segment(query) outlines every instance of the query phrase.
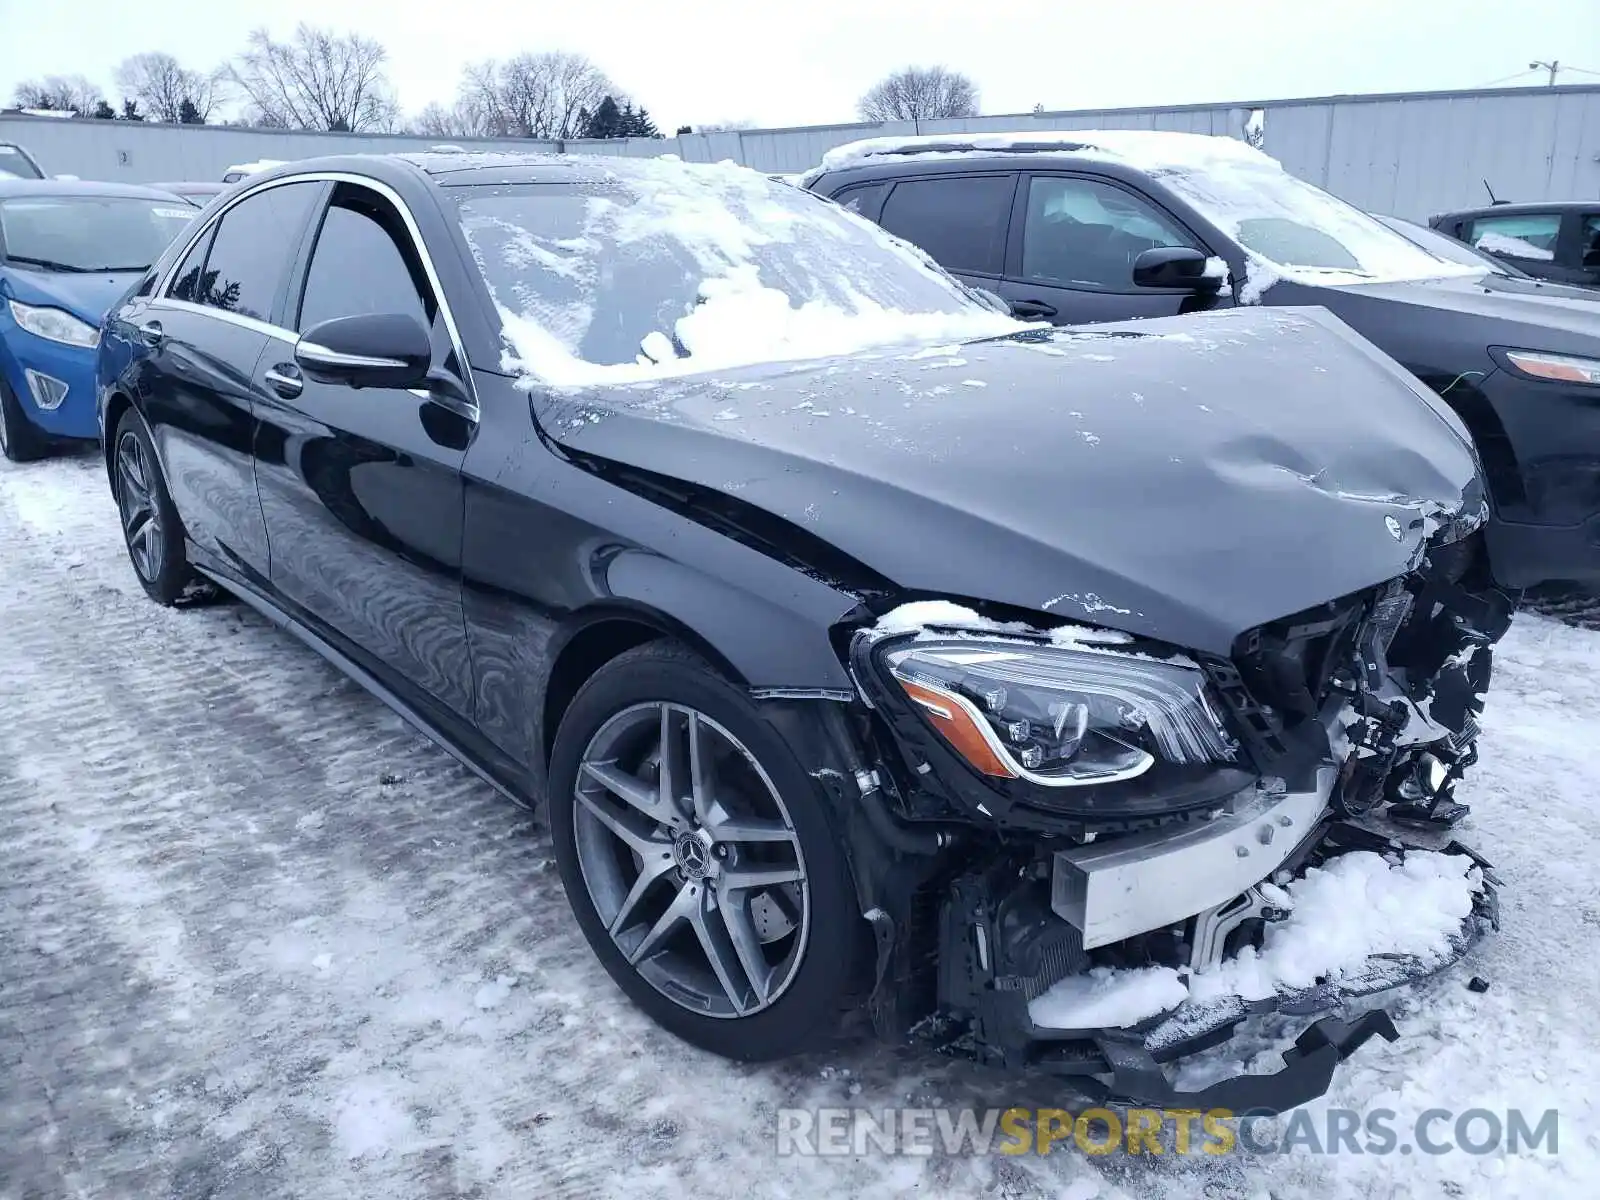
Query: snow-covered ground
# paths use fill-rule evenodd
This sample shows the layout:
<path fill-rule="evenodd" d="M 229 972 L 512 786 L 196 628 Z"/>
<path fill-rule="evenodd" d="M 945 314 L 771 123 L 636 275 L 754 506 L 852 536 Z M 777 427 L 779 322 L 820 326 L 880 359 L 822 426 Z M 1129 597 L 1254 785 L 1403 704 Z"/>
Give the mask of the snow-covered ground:
<path fill-rule="evenodd" d="M 1249 1197 L 1591 1197 L 1600 1185 L 1599 1035 L 1593 1014 L 1600 978 L 1600 633 L 1527 614 L 1507 637 L 1487 715 L 1483 762 L 1464 794 L 1474 814 L 1462 837 L 1489 855 L 1504 879 L 1504 930 L 1474 957 L 1397 1006 L 1402 1042 L 1370 1044 L 1338 1072 L 1332 1094 L 1310 1108 L 1319 1125 L 1329 1106 L 1394 1109 L 1401 1129 L 1428 1108 L 1561 1110 L 1559 1153 L 1089 1158 L 1061 1147 L 1048 1156 L 777 1158 L 775 1108 L 786 1106 L 1082 1106 L 1065 1088 L 859 1043 L 801 1062 L 750 1068 L 711 1058 L 662 1034 L 623 1001 L 570 922 L 541 830 L 298 644 L 236 604 L 170 613 L 146 603 L 125 561 L 103 475 L 92 456 L 19 468 L 0 463 L 0 1197 L 349 1197 L 744 1196 Z M 1239 1047 L 1189 1069 L 1199 1077 L 1281 1044 L 1279 1027 L 1261 1023 Z M 1473 973 L 1491 982 L 1484 995 L 1466 989 Z"/>

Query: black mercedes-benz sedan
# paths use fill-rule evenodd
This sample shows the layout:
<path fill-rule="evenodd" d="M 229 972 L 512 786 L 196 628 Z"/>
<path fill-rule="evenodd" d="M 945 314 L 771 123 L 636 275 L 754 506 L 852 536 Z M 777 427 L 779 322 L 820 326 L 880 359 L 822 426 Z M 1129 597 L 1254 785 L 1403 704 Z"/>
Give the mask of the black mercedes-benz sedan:
<path fill-rule="evenodd" d="M 1491 652 L 1514 607 L 1484 570 L 1485 489 L 1457 417 L 1386 357 L 1324 314 L 1260 310 L 1076 332 L 1020 323 L 873 224 L 804 191 L 740 168 L 651 161 L 456 155 L 310 160 L 260 173 L 206 210 L 107 320 L 97 379 L 106 463 L 137 578 L 158 603 L 224 588 L 311 645 L 515 800 L 544 808 L 571 910 L 604 966 L 633 1001 L 682 1038 L 728 1056 L 762 1060 L 803 1049 L 863 1010 L 880 1033 L 1011 1067 L 1042 1063 L 1118 1097 L 1277 1109 L 1321 1093 L 1340 1059 L 1391 1025 L 1381 1009 L 1331 1016 L 1345 1000 L 1427 975 L 1464 954 L 1494 914 L 1494 881 L 1473 852 L 1406 848 L 1373 822 L 1447 827 L 1464 812 L 1453 791 L 1472 759 Z M 1280 1008 L 1318 1019 L 1285 1054 L 1284 1070 L 1179 1092 L 1160 1065 L 1222 1039 L 1247 1013 Z M 1342 935 L 1319 933 L 1332 896 Z"/>

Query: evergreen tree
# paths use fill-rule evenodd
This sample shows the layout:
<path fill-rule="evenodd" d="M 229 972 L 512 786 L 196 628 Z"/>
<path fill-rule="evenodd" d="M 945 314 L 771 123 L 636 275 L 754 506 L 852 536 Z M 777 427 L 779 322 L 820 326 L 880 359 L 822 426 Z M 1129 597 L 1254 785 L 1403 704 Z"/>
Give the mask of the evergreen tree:
<path fill-rule="evenodd" d="M 107 101 L 101 98 L 89 115 L 95 119 L 106 120 L 115 119 L 117 114 Z"/>
<path fill-rule="evenodd" d="M 630 136 L 659 139 L 663 136 L 649 115 L 647 109 L 641 106 L 635 115 L 635 122 L 634 127 L 630 132 Z"/>
<path fill-rule="evenodd" d="M 688 125 L 683 125 L 677 128 L 676 133 L 677 136 L 688 135 L 693 133 L 692 127 Z"/>
<path fill-rule="evenodd" d="M 205 119 L 200 113 L 193 100 L 186 96 L 181 100 L 179 112 L 179 122 L 183 124 L 200 125 L 205 124 Z"/>
<path fill-rule="evenodd" d="M 622 113 L 613 97 L 607 94 L 592 113 L 588 113 L 578 133 L 580 137 L 595 139 L 609 139 L 624 136 L 622 129 Z"/>
<path fill-rule="evenodd" d="M 137 101 L 133 99 L 125 99 L 120 119 L 141 122 L 146 118 L 139 112 Z"/>

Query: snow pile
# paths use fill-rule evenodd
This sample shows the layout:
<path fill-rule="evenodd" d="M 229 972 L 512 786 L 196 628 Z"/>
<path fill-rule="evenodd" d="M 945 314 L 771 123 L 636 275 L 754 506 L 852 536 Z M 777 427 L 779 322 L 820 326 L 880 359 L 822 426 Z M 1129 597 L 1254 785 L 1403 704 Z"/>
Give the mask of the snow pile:
<path fill-rule="evenodd" d="M 1178 973 L 1169 968 L 1152 966 L 1134 969 L 1115 970 L 1102 967 L 1061 981 L 1030 1004 L 1030 1014 L 1036 1025 L 1047 1028 L 1077 1029 L 1120 1028 L 1173 1009 L 1189 998 L 1189 993 Z"/>
<path fill-rule="evenodd" d="M 1486 231 L 1473 242 L 1474 248 L 1493 254 L 1502 254 L 1531 260 L 1546 261 L 1554 261 L 1554 250 L 1539 247 L 1521 238 L 1493 231 Z"/>
<path fill-rule="evenodd" d="M 966 632 L 1037 636 L 1046 635 L 1054 645 L 1069 647 L 1124 644 L 1132 641 L 1131 635 L 1118 631 L 1067 625 L 1042 629 L 1019 622 L 1002 622 L 984 617 L 972 609 L 944 600 L 906 602 L 882 616 L 873 626 L 874 633 L 881 636 L 919 632 L 930 626 L 956 628 Z"/>
<path fill-rule="evenodd" d="M 1253 1002 L 1308 988 L 1324 980 L 1354 979 L 1370 971 L 1373 958 L 1407 959 L 1425 970 L 1446 961 L 1484 883 L 1477 865 L 1467 856 L 1412 850 L 1394 862 L 1368 851 L 1346 853 L 1280 888 L 1267 883 L 1272 903 L 1291 909 L 1288 918 L 1267 925 L 1262 948 L 1247 947 L 1218 966 L 1187 977 L 1170 967 L 1094 971 L 1062 981 L 1030 1003 L 1030 1016 L 1039 1027 L 1077 1029 L 1128 1027 L 1184 1002 L 1206 1004 L 1234 997 Z"/>

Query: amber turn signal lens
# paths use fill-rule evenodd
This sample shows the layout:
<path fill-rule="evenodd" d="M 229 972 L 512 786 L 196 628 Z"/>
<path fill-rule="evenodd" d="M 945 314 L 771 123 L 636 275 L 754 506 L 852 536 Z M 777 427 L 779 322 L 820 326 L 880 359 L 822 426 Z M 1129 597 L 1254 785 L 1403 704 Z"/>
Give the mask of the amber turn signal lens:
<path fill-rule="evenodd" d="M 952 693 L 902 678 L 896 675 L 897 681 L 910 698 L 920 706 L 947 742 L 975 768 L 985 775 L 1003 778 L 1016 778 L 1017 774 L 1000 758 L 985 735 L 981 716 L 974 712 L 969 701 Z"/>

